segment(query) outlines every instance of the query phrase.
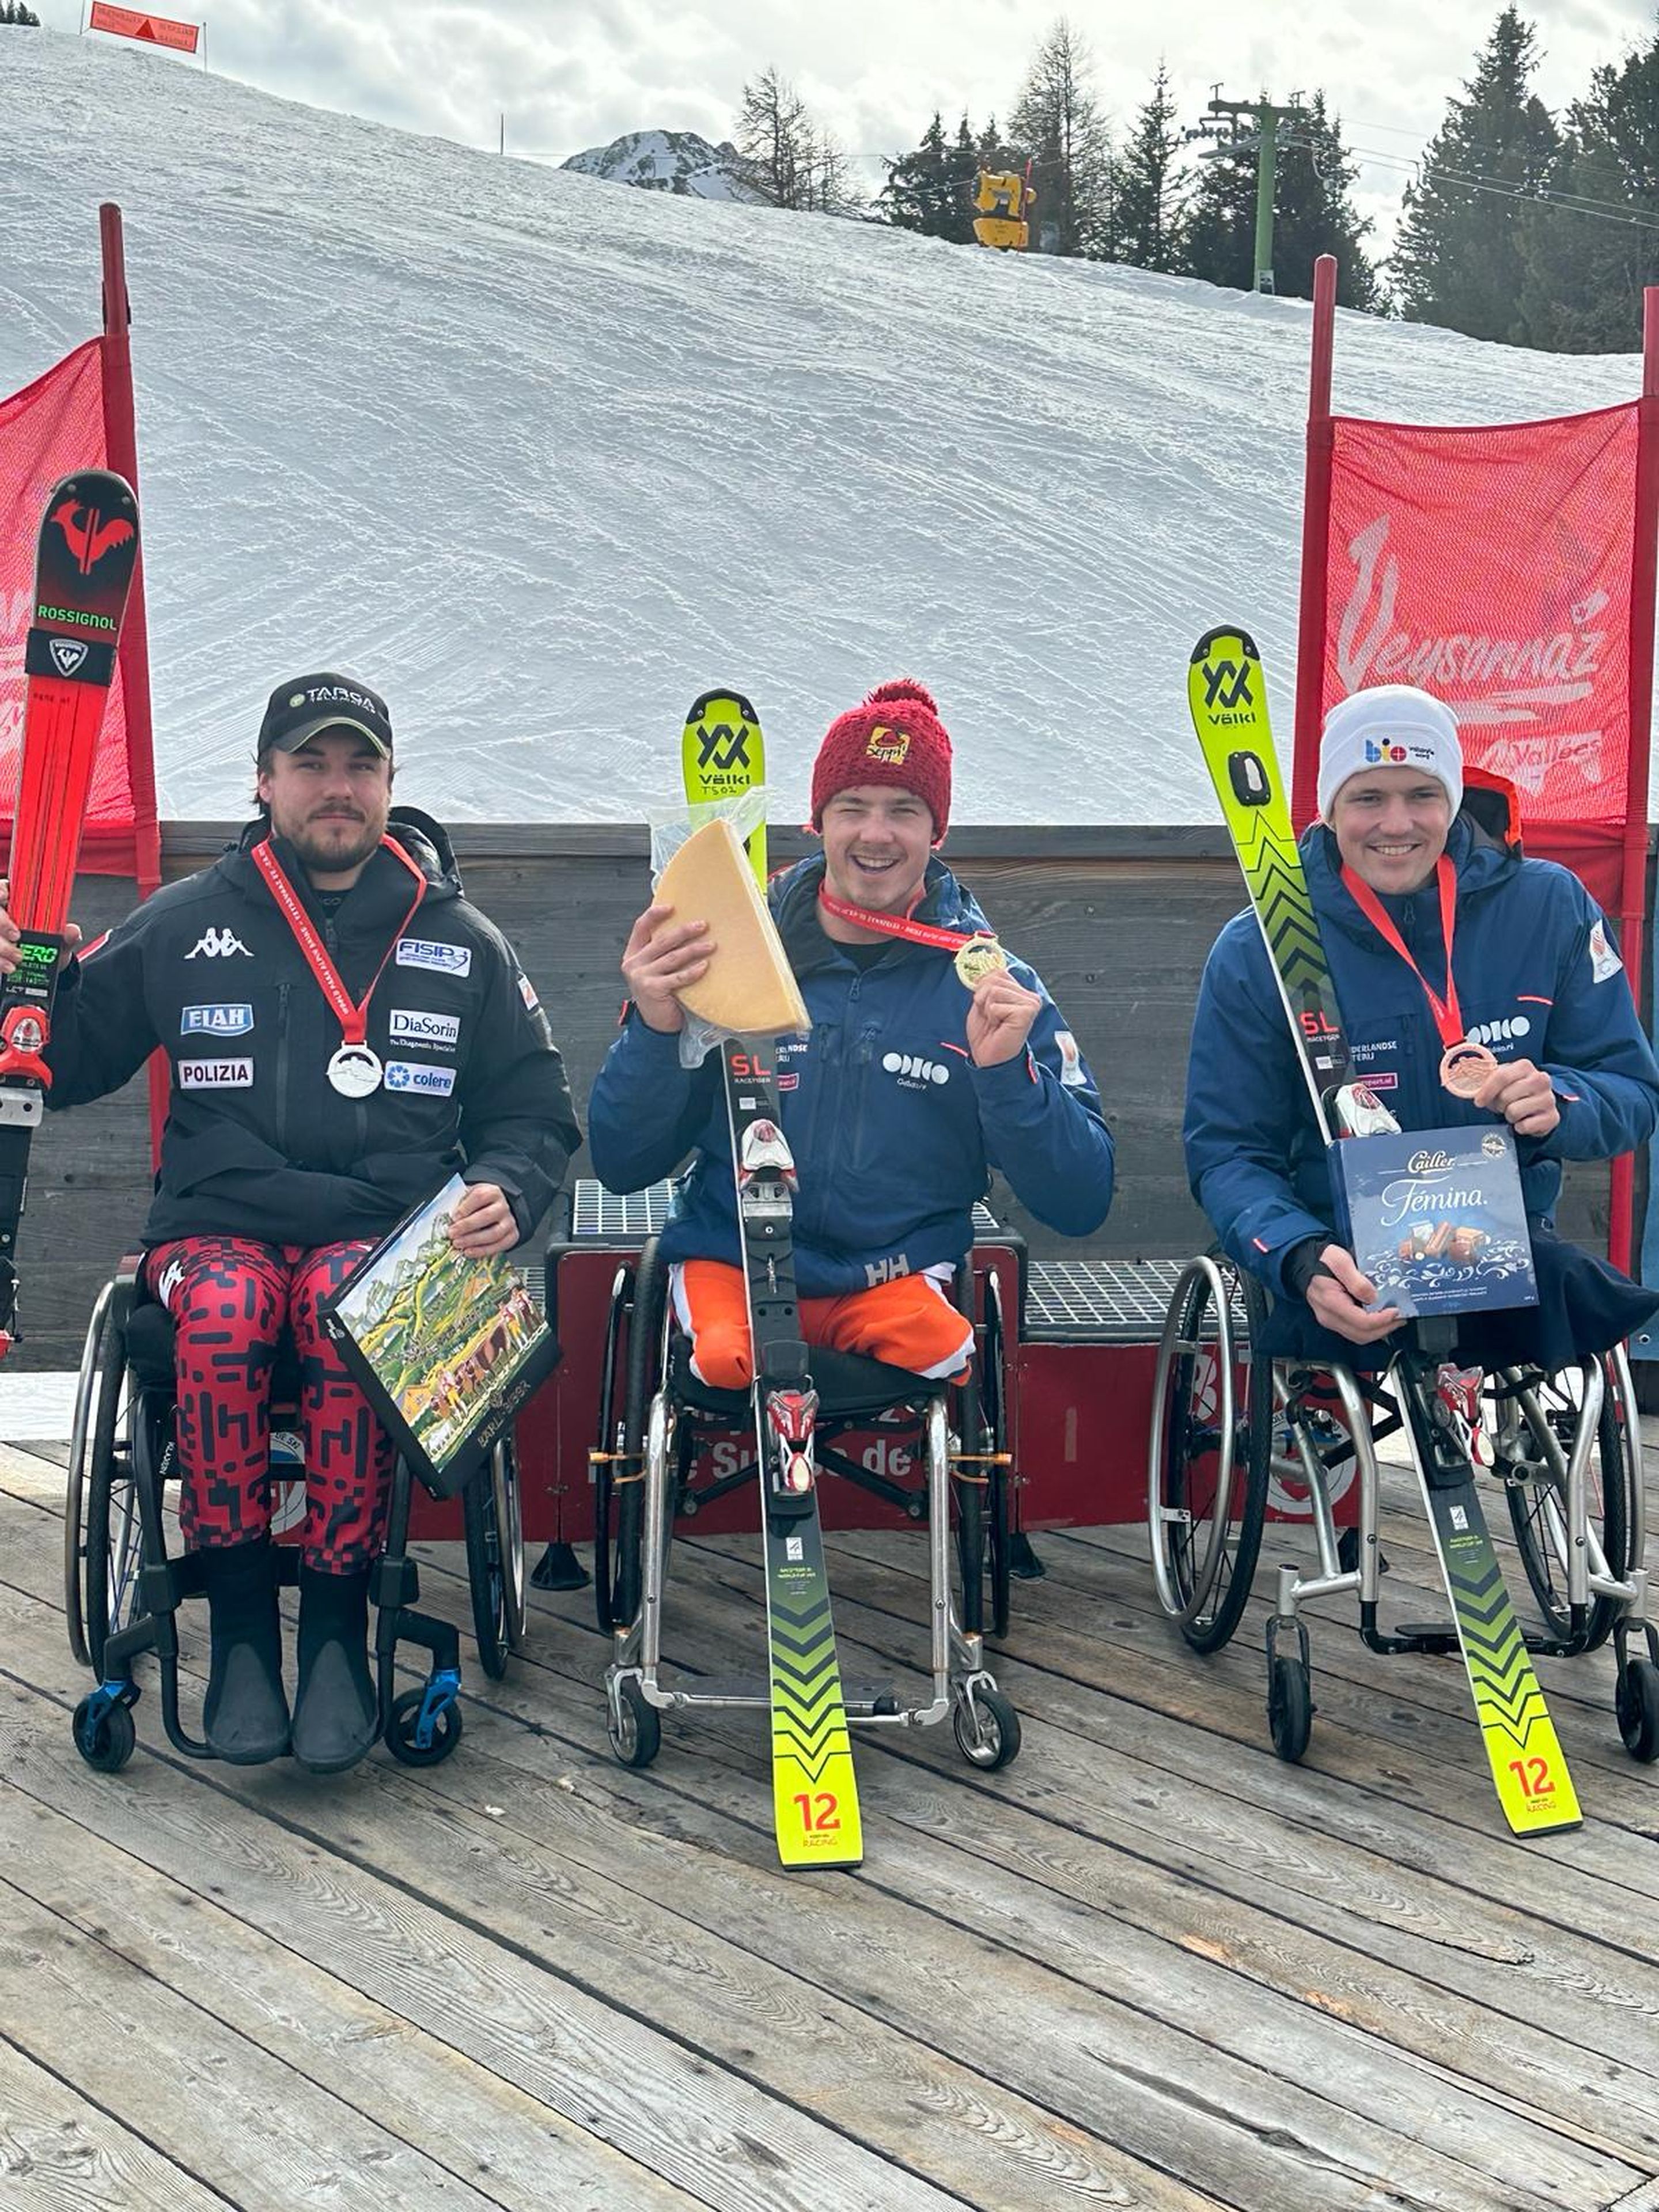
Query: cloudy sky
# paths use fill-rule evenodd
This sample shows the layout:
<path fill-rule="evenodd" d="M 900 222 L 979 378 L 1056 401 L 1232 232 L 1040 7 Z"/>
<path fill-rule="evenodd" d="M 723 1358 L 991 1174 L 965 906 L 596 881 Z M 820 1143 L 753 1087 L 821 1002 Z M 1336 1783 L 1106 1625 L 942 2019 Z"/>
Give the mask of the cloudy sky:
<path fill-rule="evenodd" d="M 492 149 L 504 114 L 507 150 L 556 160 L 639 128 L 689 129 L 716 141 L 731 135 L 742 83 L 771 63 L 793 83 L 817 118 L 835 131 L 872 188 L 882 180 L 881 158 L 915 144 L 936 106 L 951 125 L 965 108 L 976 125 L 1012 106 L 1035 41 L 1061 11 L 1091 46 L 1102 101 L 1120 129 L 1129 124 L 1163 54 L 1187 119 L 1196 121 L 1218 80 L 1224 96 L 1247 98 L 1265 87 L 1276 100 L 1322 87 L 1364 167 L 1360 201 L 1387 231 L 1413 159 L 1438 125 L 1498 14 L 1497 0 L 1352 0 L 1321 9 L 1273 0 L 1246 11 L 1228 0 L 1164 0 L 1156 9 L 1109 8 L 1097 0 L 1027 9 L 1008 0 L 208 0 L 209 62 L 213 68 L 285 96 Z M 1590 69 L 1651 34 L 1652 0 L 1553 0 L 1528 10 L 1545 53 L 1536 88 L 1558 110 L 1584 88 Z M 72 32 L 81 21 L 82 0 L 33 0 L 43 21 Z M 166 12 L 192 17 L 198 11 L 177 0 Z"/>

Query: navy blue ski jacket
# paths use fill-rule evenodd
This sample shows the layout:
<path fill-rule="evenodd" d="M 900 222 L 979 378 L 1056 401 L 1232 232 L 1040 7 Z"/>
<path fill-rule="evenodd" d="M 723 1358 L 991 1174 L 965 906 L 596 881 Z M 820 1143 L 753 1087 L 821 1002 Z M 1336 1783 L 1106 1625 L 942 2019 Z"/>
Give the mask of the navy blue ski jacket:
<path fill-rule="evenodd" d="M 896 939 L 862 969 L 819 927 L 816 905 L 825 864 L 815 855 L 774 883 L 769 899 L 814 1024 L 809 1037 L 781 1040 L 776 1061 L 781 1116 L 800 1178 L 793 1221 L 797 1282 L 802 1296 L 841 1296 L 897 1276 L 960 1261 L 972 1243 L 971 1212 L 997 1167 L 1032 1212 L 1063 1234 L 1086 1235 L 1105 1218 L 1113 1193 L 1114 1150 L 1091 1074 L 1034 970 L 1011 958 L 1016 979 L 1044 999 L 1026 1050 L 1003 1065 L 975 1066 L 965 1042 L 969 994 L 939 949 Z M 589 1146 L 595 1170 L 612 1190 L 635 1191 L 671 1174 L 696 1154 L 662 1241 L 666 1258 L 739 1261 L 732 1158 L 719 1054 L 692 1072 L 680 1067 L 678 1036 L 652 1031 L 631 1009 L 600 1071 L 590 1100 Z M 931 861 L 918 919 L 968 933 L 988 926 L 976 903 L 938 860 Z"/>
<path fill-rule="evenodd" d="M 1550 1073 L 1562 1118 L 1547 1138 L 1517 1139 L 1527 1213 L 1538 1226 L 1551 1227 L 1565 1160 L 1609 1158 L 1646 1140 L 1659 1121 L 1659 1066 L 1640 1024 L 1607 921 L 1577 877 L 1554 863 L 1515 858 L 1460 813 L 1447 845 L 1458 872 L 1453 964 L 1465 1030 L 1504 1062 L 1528 1058 Z M 1310 1235 L 1329 1239 L 1335 1216 L 1325 1153 L 1255 915 L 1249 910 L 1230 921 L 1212 950 L 1200 988 L 1189 1056 L 1184 1138 L 1190 1187 L 1230 1254 L 1279 1292 L 1285 1253 Z M 1300 839 L 1300 850 L 1352 1051 L 1355 1075 L 1372 1086 L 1404 1129 L 1491 1124 L 1498 1118 L 1447 1092 L 1437 1079 L 1443 1046 L 1420 982 L 1368 921 L 1342 884 L 1335 837 L 1316 823 Z M 1428 983 L 1443 992 L 1446 963 L 1434 879 L 1421 891 L 1383 901 Z"/>

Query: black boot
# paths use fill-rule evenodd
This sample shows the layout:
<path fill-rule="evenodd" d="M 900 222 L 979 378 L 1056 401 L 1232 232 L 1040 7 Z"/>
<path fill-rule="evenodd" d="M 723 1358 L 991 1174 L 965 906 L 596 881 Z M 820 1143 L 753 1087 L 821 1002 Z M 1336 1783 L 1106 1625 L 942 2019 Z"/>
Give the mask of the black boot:
<path fill-rule="evenodd" d="M 283 1755 L 289 1745 L 289 1715 L 283 1683 L 281 1630 L 276 1590 L 275 1553 L 268 1537 L 224 1547 L 203 1548 L 198 1554 L 210 1626 L 210 1671 L 204 1711 L 204 1735 L 210 1748 L 221 1759 L 237 1765 L 261 1764 Z"/>
<path fill-rule="evenodd" d="M 379 1698 L 367 1656 L 369 1571 L 340 1576 L 302 1565 L 300 1587 L 298 1686 L 292 1732 L 292 1753 L 301 1764 L 315 1772 L 338 1772 L 355 1765 L 372 1747 L 380 1731 Z"/>

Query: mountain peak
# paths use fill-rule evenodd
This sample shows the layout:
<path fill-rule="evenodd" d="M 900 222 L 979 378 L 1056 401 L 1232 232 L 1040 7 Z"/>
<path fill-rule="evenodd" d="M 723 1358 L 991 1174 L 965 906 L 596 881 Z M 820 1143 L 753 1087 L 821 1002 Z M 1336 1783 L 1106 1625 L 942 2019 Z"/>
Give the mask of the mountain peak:
<path fill-rule="evenodd" d="M 744 180 L 744 159 L 729 141 L 715 146 L 695 132 L 653 130 L 625 133 L 604 147 L 579 153 L 560 165 L 565 169 L 644 188 L 684 195 L 758 204 L 763 197 Z"/>

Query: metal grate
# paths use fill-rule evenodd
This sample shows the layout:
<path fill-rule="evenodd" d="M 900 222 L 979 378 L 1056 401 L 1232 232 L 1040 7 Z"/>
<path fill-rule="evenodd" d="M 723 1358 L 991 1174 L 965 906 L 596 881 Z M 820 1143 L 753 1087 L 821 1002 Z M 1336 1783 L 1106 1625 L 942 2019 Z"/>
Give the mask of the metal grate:
<path fill-rule="evenodd" d="M 571 1239 L 640 1239 L 660 1231 L 665 1221 L 673 1186 L 665 1180 L 641 1192 L 623 1195 L 614 1193 L 593 1178 L 580 1178 L 574 1183 L 572 1206 Z M 973 1226 L 976 1237 L 997 1234 L 1002 1226 L 982 1201 L 973 1208 Z"/>
<path fill-rule="evenodd" d="M 666 1218 L 672 1185 L 665 1180 L 641 1192 L 624 1195 L 613 1193 L 595 1179 L 585 1178 L 577 1180 L 574 1190 L 571 1231 L 572 1241 L 590 1238 L 641 1240 L 660 1231 Z"/>
<path fill-rule="evenodd" d="M 1170 1301 L 1185 1262 L 1177 1261 L 1036 1261 L 1030 1263 L 1021 1334 L 1029 1340 L 1155 1342 L 1160 1335 Z"/>

